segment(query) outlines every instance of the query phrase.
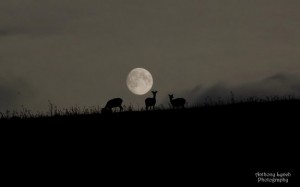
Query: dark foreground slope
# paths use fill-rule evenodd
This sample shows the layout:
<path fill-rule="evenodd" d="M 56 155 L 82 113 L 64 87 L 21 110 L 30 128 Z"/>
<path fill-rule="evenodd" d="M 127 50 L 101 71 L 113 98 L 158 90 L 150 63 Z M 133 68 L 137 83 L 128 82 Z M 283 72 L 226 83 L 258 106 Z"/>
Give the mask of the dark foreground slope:
<path fill-rule="evenodd" d="M 274 173 L 290 172 L 292 176 L 288 179 L 290 184 L 296 182 L 297 173 L 298 145 L 299 134 L 298 125 L 300 104 L 299 100 L 253 103 L 243 103 L 227 105 L 194 108 L 181 110 L 162 110 L 150 112 L 127 112 L 104 115 L 59 116 L 47 118 L 27 119 L 14 119 L 1 121 L 2 125 L 6 130 L 2 132 L 9 138 L 5 140 L 7 144 L 14 142 L 14 150 L 20 150 L 19 155 L 32 155 L 37 151 L 39 155 L 34 157 L 42 160 L 42 167 L 55 167 L 57 171 L 74 172 L 79 175 L 86 174 L 98 178 L 100 185 L 105 178 L 112 183 L 119 182 L 126 184 L 136 183 L 141 184 L 181 184 L 195 183 L 199 184 L 206 183 L 220 183 L 257 184 L 256 172 Z"/>

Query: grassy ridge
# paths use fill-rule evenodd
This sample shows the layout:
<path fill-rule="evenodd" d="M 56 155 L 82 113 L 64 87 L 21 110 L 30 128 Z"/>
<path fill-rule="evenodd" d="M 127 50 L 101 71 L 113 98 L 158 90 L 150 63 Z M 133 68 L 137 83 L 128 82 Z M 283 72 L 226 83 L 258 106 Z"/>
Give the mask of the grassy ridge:
<path fill-rule="evenodd" d="M 68 122 L 81 120 L 87 122 L 109 120 L 107 121 L 120 120 L 125 120 L 133 118 L 139 119 L 145 118 L 147 122 L 154 122 L 158 119 L 165 119 L 171 121 L 180 119 L 181 117 L 187 121 L 195 120 L 194 118 L 200 117 L 204 120 L 214 120 L 216 116 L 235 119 L 237 115 L 257 118 L 261 115 L 277 117 L 284 116 L 288 116 L 296 112 L 300 106 L 300 100 L 292 98 L 276 98 L 261 100 L 263 99 L 249 98 L 245 100 L 237 102 L 234 100 L 226 103 L 220 100 L 214 102 L 208 101 L 201 105 L 183 109 L 177 109 L 158 107 L 153 111 L 149 111 L 141 110 L 137 111 L 130 107 L 124 106 L 124 111 L 120 113 L 117 109 L 111 114 L 101 114 L 101 109 L 96 107 L 90 108 L 91 109 L 77 107 L 78 106 L 60 110 L 50 104 L 48 113 L 44 114 L 43 113 L 33 114 L 29 110 L 24 108 L 18 112 L 12 112 L 8 111 L 5 113 L 0 113 L 0 120 L 1 122 L 44 121 L 55 121 Z"/>
<path fill-rule="evenodd" d="M 91 166 L 104 173 L 100 175 L 114 181 L 118 179 L 124 181 L 129 180 L 134 181 L 138 178 L 148 182 L 159 179 L 167 183 L 198 184 L 213 184 L 217 183 L 224 184 L 257 184 L 254 172 L 290 172 L 296 176 L 295 163 L 298 158 L 298 120 L 300 104 L 300 100 L 294 99 L 279 99 L 277 100 L 251 100 L 239 102 L 234 101 L 229 103 L 210 103 L 200 106 L 177 110 L 160 108 L 154 111 L 138 111 L 128 110 L 106 115 L 98 113 L 82 113 L 78 112 L 65 114 L 56 114 L 40 116 L 4 118 L 0 119 L 1 127 L 6 126 L 9 130 L 1 131 L 9 137 L 4 139 L 8 142 L 16 141 L 13 146 L 8 146 L 15 150 L 24 149 L 20 154 L 16 154 L 18 158 L 33 147 L 33 152 L 38 150 L 39 154 L 44 148 L 46 155 L 51 154 L 51 158 L 46 160 L 52 164 L 59 163 L 59 168 L 62 164 L 69 163 L 68 167 L 73 168 L 76 173 L 80 162 L 85 166 Z M 290 182 L 294 183 L 296 178 L 292 178 Z M 84 168 L 84 172 L 90 170 Z"/>

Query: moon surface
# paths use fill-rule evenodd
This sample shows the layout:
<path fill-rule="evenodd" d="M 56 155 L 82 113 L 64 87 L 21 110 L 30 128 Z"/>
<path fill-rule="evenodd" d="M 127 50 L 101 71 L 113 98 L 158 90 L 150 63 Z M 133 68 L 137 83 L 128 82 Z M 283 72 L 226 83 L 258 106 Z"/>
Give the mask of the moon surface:
<path fill-rule="evenodd" d="M 145 94 L 152 88 L 153 84 L 153 78 L 150 72 L 143 68 L 136 68 L 132 70 L 131 70 L 127 77 L 127 79 L 126 81 L 128 89 L 133 93 L 137 95 L 143 95 Z"/>

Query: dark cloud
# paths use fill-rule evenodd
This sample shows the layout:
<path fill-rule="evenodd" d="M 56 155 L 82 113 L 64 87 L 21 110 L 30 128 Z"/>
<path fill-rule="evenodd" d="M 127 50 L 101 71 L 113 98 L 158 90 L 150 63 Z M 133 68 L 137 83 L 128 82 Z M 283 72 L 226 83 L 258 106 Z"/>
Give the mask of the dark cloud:
<path fill-rule="evenodd" d="M 56 34 L 60 34 L 66 27 L 66 26 L 79 19 L 87 14 L 85 9 L 81 10 L 81 6 L 77 4 L 81 1 L 67 1 L 69 0 L 59 1 L 55 0 L 51 1 L 37 1 L 33 0 L 23 1 L 18 0 L 16 1 L 0 1 L 0 35 L 5 36 L 20 34 L 23 34 L 31 37 L 44 36 Z"/>
<path fill-rule="evenodd" d="M 31 87 L 24 79 L 18 78 L 12 78 L 12 76 L 9 80 L 2 77 L 0 77 L 0 112 L 4 112 L 6 110 L 19 110 L 21 105 L 25 105 L 29 103 L 31 98 L 35 95 Z"/>
<path fill-rule="evenodd" d="M 0 28 L 0 38 L 9 37 L 19 35 L 25 34 L 29 33 L 24 29 L 16 28 Z"/>
<path fill-rule="evenodd" d="M 0 37 L 5 36 L 6 36 L 12 33 L 10 30 L 6 29 L 7 30 L 3 29 L 0 29 Z"/>
<path fill-rule="evenodd" d="M 186 97 L 190 99 L 190 103 L 194 104 L 206 102 L 208 98 L 216 101 L 220 98 L 225 101 L 230 100 L 232 93 L 236 100 L 252 97 L 264 98 L 268 96 L 286 96 L 290 95 L 296 97 L 300 96 L 300 75 L 282 74 L 276 74 L 259 81 L 246 83 L 235 86 L 229 84 L 223 83 L 219 83 L 212 86 L 206 89 L 196 87 L 196 88 L 186 93 Z"/>

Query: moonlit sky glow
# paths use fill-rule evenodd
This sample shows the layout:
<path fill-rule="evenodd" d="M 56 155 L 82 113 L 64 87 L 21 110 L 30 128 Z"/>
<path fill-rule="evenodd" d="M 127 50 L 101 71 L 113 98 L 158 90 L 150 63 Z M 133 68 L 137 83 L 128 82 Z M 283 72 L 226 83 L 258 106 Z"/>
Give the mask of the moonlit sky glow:
<path fill-rule="evenodd" d="M 237 96 L 292 93 L 300 95 L 300 0 L 130 0 L 1 0 L 0 5 L 0 110 L 19 108 L 23 105 L 33 110 L 47 111 L 48 100 L 59 107 L 80 106 L 104 106 L 107 100 L 121 96 L 125 105 L 144 106 L 144 98 L 151 96 L 151 93 L 141 96 L 134 95 L 126 88 L 126 76 L 133 68 L 142 67 L 150 71 L 154 79 L 154 90 L 158 91 L 156 104 L 167 104 L 167 93 L 173 93 L 175 97 L 185 97 L 189 103 L 197 102 L 207 95 L 227 97 L 232 90 Z"/>

